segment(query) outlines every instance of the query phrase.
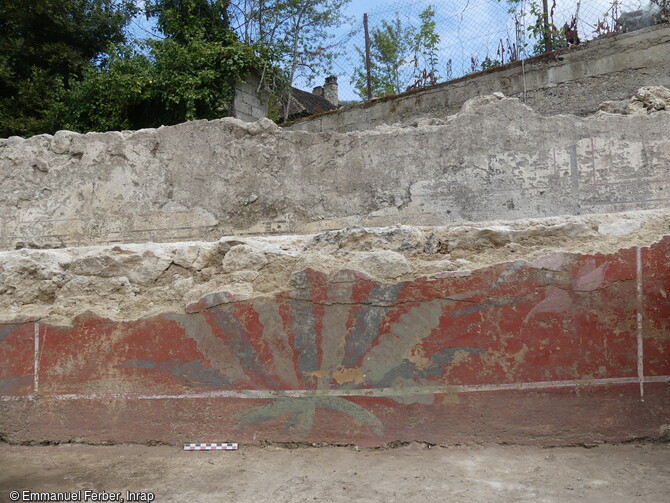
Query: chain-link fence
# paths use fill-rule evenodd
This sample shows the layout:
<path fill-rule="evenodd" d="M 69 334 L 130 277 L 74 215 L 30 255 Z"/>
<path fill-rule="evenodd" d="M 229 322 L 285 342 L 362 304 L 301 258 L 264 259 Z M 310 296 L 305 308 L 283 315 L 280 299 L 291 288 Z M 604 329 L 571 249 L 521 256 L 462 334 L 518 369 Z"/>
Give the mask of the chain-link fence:
<path fill-rule="evenodd" d="M 371 11 L 366 15 L 370 57 L 366 59 L 366 38 L 363 18 L 356 20 L 352 30 L 337 41 L 338 55 L 334 60 L 332 71 L 338 77 L 341 102 L 353 102 L 368 99 L 368 81 L 367 60 L 370 68 L 370 94 L 374 97 L 383 96 L 454 79 L 464 75 L 529 57 L 551 50 L 580 43 L 615 32 L 630 31 L 668 20 L 670 0 L 484 0 L 401 0 Z"/>

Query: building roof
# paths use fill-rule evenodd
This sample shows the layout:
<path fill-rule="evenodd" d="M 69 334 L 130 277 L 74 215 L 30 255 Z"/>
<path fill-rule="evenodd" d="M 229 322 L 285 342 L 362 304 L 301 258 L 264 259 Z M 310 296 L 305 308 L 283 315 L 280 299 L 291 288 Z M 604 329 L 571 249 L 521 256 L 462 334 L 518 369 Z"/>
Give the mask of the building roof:
<path fill-rule="evenodd" d="M 293 87 L 292 92 L 293 97 L 288 115 L 288 120 L 294 120 L 298 118 L 312 115 L 336 109 L 338 108 L 325 98 Z"/>

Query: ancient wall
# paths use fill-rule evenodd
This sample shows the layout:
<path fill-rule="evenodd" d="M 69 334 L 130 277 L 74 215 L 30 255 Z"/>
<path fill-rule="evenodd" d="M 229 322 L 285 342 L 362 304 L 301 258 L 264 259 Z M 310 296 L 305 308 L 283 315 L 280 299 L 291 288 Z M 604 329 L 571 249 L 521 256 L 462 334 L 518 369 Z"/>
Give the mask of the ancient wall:
<path fill-rule="evenodd" d="M 670 430 L 670 234 L 670 211 L 656 211 L 476 225 L 341 230 L 316 235 L 254 238 L 230 237 L 211 243 L 154 244 L 0 252 L 1 289 L 0 296 L 0 437 L 13 442 L 121 442 L 266 441 L 382 445 L 400 440 L 446 444 L 491 442 L 554 445 L 662 437 Z"/>
<path fill-rule="evenodd" d="M 628 99 L 639 87 L 653 85 L 670 86 L 670 25 L 664 24 L 642 30 L 602 38 L 544 56 L 533 57 L 523 64 L 519 62 L 461 78 L 423 90 L 385 98 L 308 118 L 302 119 L 291 125 L 287 129 L 315 132 L 368 130 L 382 124 L 402 123 L 420 117 L 444 117 L 456 113 L 466 100 L 478 96 L 501 92 L 508 96 L 520 98 L 533 109 L 544 115 L 567 114 L 583 115 L 596 112 L 603 101 Z"/>
<path fill-rule="evenodd" d="M 670 112 L 631 116 L 602 113 L 582 118 L 568 115 L 544 118 L 516 100 L 489 96 L 468 101 L 459 114 L 443 119 L 428 119 L 409 127 L 383 127 L 367 132 L 313 134 L 279 129 L 267 119 L 249 125 L 233 119 L 191 122 L 175 126 L 129 132 L 41 135 L 26 140 L 15 137 L 0 141 L 0 174 L 3 184 L 0 206 L 0 248 L 80 246 L 155 241 L 212 240 L 226 234 L 255 233 L 306 233 L 355 225 L 439 225 L 456 222 L 545 217 L 554 215 L 600 213 L 667 207 L 670 201 Z"/>
<path fill-rule="evenodd" d="M 248 124 L 235 119 L 200 121 L 152 130 L 81 135 L 68 132 L 0 141 L 0 438 L 12 442 L 328 442 L 379 446 L 402 440 L 445 444 L 490 442 L 556 445 L 664 437 L 670 430 L 670 112 L 636 105 L 637 115 L 541 116 L 515 99 L 487 96 L 467 101 L 458 115 L 362 132 L 314 134 L 280 129 L 267 119 Z"/>

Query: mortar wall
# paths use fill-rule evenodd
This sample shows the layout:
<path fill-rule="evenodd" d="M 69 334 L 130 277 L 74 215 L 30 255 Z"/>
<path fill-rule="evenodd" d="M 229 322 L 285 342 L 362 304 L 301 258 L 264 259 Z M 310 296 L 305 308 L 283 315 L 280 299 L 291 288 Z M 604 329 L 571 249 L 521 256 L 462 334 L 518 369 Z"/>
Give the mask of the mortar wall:
<path fill-rule="evenodd" d="M 0 174 L 3 180 L 3 195 L 0 201 L 0 248 L 80 246 L 123 242 L 172 241 L 211 239 L 234 233 L 285 233 L 310 232 L 358 225 L 377 226 L 398 224 L 435 225 L 461 222 L 666 208 L 670 201 L 670 111 L 632 117 L 606 114 L 583 118 L 572 116 L 542 117 L 514 99 L 487 97 L 470 101 L 458 115 L 425 127 L 385 128 L 370 132 L 314 134 L 282 130 L 267 119 L 249 125 L 234 119 L 198 121 L 152 130 L 81 135 L 67 132 L 24 139 L 12 138 L 0 142 Z"/>
<path fill-rule="evenodd" d="M 422 117 L 444 117 L 457 112 L 467 99 L 500 91 L 507 96 L 523 99 L 528 106 L 544 115 L 565 114 L 583 115 L 597 111 L 600 104 L 608 100 L 620 100 L 630 98 L 639 87 L 651 85 L 670 86 L 670 25 L 666 24 L 641 30 L 593 40 L 583 45 L 562 50 L 549 55 L 532 58 L 523 63 L 517 62 L 418 91 L 378 100 L 300 120 L 285 127 L 289 129 L 313 132 L 367 130 L 382 124 L 392 124 Z"/>

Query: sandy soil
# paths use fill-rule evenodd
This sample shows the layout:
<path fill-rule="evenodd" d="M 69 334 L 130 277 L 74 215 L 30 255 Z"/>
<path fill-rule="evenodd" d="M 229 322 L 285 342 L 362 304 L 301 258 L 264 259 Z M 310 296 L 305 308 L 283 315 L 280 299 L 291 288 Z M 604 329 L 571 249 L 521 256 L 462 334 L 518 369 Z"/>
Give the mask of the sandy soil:
<path fill-rule="evenodd" d="M 432 447 L 416 444 L 390 449 L 362 449 L 346 447 L 290 448 L 273 446 L 261 447 L 241 447 L 239 451 L 183 452 L 179 447 L 127 445 L 109 446 L 69 445 L 47 446 L 14 446 L 0 444 L 0 500 L 9 501 L 10 491 L 81 491 L 82 498 L 85 490 L 117 492 L 127 501 L 127 491 L 153 493 L 157 502 L 183 501 L 196 502 L 388 502 L 586 502 L 621 503 L 638 502 L 661 503 L 667 501 L 670 493 L 670 444 L 601 445 L 593 448 L 578 447 L 545 449 L 532 447 L 489 446 L 485 447 Z"/>

